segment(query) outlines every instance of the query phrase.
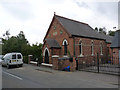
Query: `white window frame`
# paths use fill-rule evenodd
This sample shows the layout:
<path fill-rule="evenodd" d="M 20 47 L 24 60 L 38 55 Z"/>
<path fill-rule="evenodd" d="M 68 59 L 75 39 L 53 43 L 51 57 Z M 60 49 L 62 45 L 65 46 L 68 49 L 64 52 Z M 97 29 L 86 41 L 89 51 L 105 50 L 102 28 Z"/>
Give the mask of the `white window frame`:
<path fill-rule="evenodd" d="M 79 41 L 79 46 L 81 41 L 81 52 L 80 52 L 80 48 L 79 48 L 80 57 L 83 57 L 83 47 L 82 47 L 83 46 L 82 40 Z M 80 47 L 80 46 L 79 47 Z"/>
<path fill-rule="evenodd" d="M 44 49 L 43 56 L 45 56 L 45 53 L 47 49 L 49 55 L 50 57 L 50 53 L 48 48 L 47 47 Z"/>
<path fill-rule="evenodd" d="M 103 51 L 102 42 L 100 44 L 100 55 L 103 55 Z"/>
<path fill-rule="evenodd" d="M 63 46 L 65 41 L 68 46 L 68 41 L 65 39 L 64 39 L 62 44 Z"/>
<path fill-rule="evenodd" d="M 65 38 L 62 43 L 63 47 L 64 46 L 65 41 L 68 47 L 68 42 Z M 62 56 L 65 57 L 69 57 L 66 55 Z M 68 48 L 67 47 L 67 49 L 68 49 Z M 68 52 L 67 51 L 67 53 L 68 53 Z"/>

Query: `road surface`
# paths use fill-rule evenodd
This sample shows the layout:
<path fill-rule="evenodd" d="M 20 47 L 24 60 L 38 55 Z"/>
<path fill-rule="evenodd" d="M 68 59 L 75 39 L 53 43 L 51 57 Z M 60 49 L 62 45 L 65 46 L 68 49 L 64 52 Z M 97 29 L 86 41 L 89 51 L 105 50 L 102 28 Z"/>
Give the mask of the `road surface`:
<path fill-rule="evenodd" d="M 2 88 L 118 88 L 118 76 L 112 75 L 102 74 L 87 72 L 80 71 L 72 72 L 68 72 L 52 70 L 52 69 L 44 67 L 39 67 L 37 66 L 24 64 L 23 67 L 18 68 L 14 68 L 8 69 L 5 67 L 2 68 Z"/>

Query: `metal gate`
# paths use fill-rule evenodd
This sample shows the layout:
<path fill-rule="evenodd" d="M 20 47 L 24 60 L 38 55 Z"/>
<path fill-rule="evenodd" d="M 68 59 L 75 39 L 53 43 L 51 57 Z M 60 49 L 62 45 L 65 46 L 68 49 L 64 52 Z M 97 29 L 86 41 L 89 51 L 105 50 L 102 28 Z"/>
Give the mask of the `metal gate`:
<path fill-rule="evenodd" d="M 97 58 L 93 59 L 94 60 L 90 62 L 89 60 L 89 63 L 86 59 L 86 61 L 81 59 L 82 60 L 79 60 L 78 66 L 78 70 L 81 71 L 87 71 L 91 72 L 104 73 L 113 74 L 120 75 L 120 64 L 114 64 L 113 62 L 104 60 L 103 58 L 99 58 L 98 59 L 99 55 L 97 55 Z"/>

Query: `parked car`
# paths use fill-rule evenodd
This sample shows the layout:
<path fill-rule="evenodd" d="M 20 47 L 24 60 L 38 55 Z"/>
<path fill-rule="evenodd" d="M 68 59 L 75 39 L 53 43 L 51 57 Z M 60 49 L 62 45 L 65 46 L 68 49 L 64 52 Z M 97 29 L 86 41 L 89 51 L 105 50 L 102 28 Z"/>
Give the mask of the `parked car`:
<path fill-rule="evenodd" d="M 0 55 L 0 65 L 2 63 L 2 59 L 3 55 Z"/>
<path fill-rule="evenodd" d="M 21 53 L 9 53 L 5 55 L 2 59 L 3 61 L 2 62 L 2 66 L 7 66 L 8 69 L 11 68 L 9 67 L 14 65 L 22 67 L 23 65 L 23 57 Z"/>

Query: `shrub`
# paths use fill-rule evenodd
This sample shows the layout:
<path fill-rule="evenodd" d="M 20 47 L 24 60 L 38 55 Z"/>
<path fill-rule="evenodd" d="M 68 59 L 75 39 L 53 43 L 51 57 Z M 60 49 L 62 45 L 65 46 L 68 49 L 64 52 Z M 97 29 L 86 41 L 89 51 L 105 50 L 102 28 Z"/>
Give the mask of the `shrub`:
<path fill-rule="evenodd" d="M 28 64 L 28 56 L 23 56 L 23 62 Z"/>

